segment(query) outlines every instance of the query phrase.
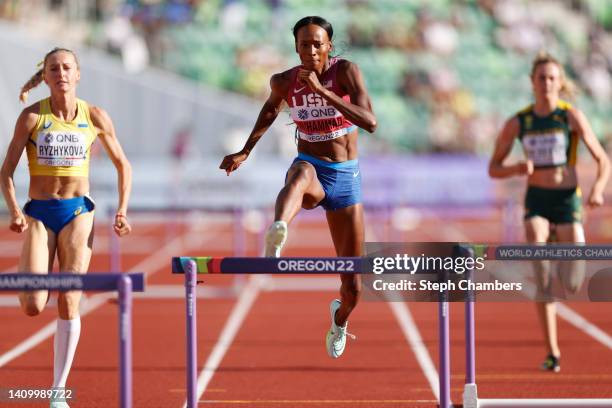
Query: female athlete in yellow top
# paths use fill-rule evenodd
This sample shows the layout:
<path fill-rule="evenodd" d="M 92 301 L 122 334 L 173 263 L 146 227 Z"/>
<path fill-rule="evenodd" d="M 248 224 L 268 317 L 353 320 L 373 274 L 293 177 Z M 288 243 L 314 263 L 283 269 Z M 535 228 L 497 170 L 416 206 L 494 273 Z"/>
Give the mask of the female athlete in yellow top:
<path fill-rule="evenodd" d="M 494 152 L 490 162 L 489 173 L 491 177 L 502 178 L 518 175 L 527 175 L 527 191 L 525 199 L 525 225 L 527 241 L 531 243 L 547 243 L 552 226 L 558 242 L 585 243 L 582 221 L 581 193 L 577 184 L 576 161 L 578 141 L 582 139 L 598 166 L 597 178 L 588 197 L 588 206 L 595 207 L 603 205 L 603 194 L 609 175 L 609 161 L 583 113 L 559 98 L 562 93 L 572 94 L 572 84 L 566 79 L 563 67 L 556 59 L 547 54 L 541 54 L 534 60 L 531 73 L 531 79 L 535 102 L 509 119 L 497 139 Z M 534 263 L 536 267 L 536 280 L 538 287 L 538 311 L 543 327 L 548 353 L 543 368 L 558 373 L 560 352 L 557 339 L 556 308 L 550 297 L 551 275 L 549 261 L 539 261 Z M 579 263 L 562 263 L 572 269 L 561 273 L 562 283 L 567 290 L 574 292 L 580 288 L 584 277 L 584 270 Z M 516 138 L 520 140 L 527 159 L 514 165 L 504 164 Z"/>
<path fill-rule="evenodd" d="M 119 202 L 113 228 L 117 236 L 124 236 L 132 230 L 126 217 L 131 186 L 131 167 L 116 137 L 111 119 L 103 109 L 90 105 L 76 97 L 76 88 L 80 78 L 79 64 L 76 55 L 71 50 L 55 48 L 45 56 L 42 67 L 22 88 L 20 99 L 25 102 L 28 91 L 44 81 L 50 89 L 50 96 L 25 108 L 17 119 L 13 137 L 0 172 L 2 191 L 10 213 L 10 230 L 26 234 L 19 264 L 19 271 L 43 274 L 51 272 L 56 254 L 58 259 L 60 272 L 82 274 L 87 272 L 92 252 L 94 225 L 94 202 L 89 196 L 89 183 L 88 176 L 91 147 L 96 138 L 100 140 L 118 172 Z M 82 292 L 59 292 L 57 330 L 54 342 L 54 376 L 53 387 L 65 387 L 80 333 L 79 303 Z M 24 149 L 27 153 L 30 174 L 29 199 L 22 211 L 16 200 L 13 174 Z M 19 297 L 22 308 L 28 316 L 36 316 L 44 309 L 49 296 L 48 291 L 22 292 Z M 51 407 L 59 408 L 68 406 L 64 401 L 51 401 Z"/>

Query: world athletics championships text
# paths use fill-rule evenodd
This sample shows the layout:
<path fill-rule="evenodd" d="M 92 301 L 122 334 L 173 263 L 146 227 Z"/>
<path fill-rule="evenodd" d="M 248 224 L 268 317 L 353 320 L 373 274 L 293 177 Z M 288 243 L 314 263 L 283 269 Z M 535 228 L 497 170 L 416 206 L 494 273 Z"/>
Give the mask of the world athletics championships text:
<path fill-rule="evenodd" d="M 51 277 L 47 275 L 41 276 L 37 276 L 33 274 L 32 276 L 10 277 L 4 277 L 0 275 L 0 287 L 9 289 L 11 288 L 20 289 L 24 288 L 33 289 L 77 289 L 82 288 L 82 280 L 78 277 L 65 276 Z"/>

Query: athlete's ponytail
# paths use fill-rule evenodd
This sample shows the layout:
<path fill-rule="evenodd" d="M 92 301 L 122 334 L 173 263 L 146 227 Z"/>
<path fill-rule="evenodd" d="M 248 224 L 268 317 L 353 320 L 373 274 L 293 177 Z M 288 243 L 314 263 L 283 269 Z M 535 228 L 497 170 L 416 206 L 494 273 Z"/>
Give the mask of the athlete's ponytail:
<path fill-rule="evenodd" d="M 79 67 L 79 62 L 77 57 L 75 53 L 71 50 L 64 48 L 55 47 L 45 55 L 44 60 L 38 65 L 43 65 L 21 88 L 19 96 L 19 100 L 23 103 L 26 103 L 29 91 L 39 85 L 43 81 L 44 77 L 44 71 L 48 58 L 55 53 L 60 52 L 66 52 L 72 54 L 76 63 L 78 69 Z"/>
<path fill-rule="evenodd" d="M 39 85 L 43 80 L 43 68 L 41 68 L 23 85 L 20 91 L 19 99 L 23 104 L 27 101 L 29 91 Z"/>

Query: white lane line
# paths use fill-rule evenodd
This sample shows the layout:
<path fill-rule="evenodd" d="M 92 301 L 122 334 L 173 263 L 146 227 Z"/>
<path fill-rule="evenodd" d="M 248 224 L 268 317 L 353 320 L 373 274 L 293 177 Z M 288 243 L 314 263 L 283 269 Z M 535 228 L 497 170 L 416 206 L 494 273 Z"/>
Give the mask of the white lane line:
<path fill-rule="evenodd" d="M 248 314 L 260 291 L 262 280 L 268 279 L 263 275 L 252 275 L 249 280 L 248 284 L 243 288 L 235 305 L 215 345 L 198 377 L 196 396 L 196 400 L 199 401 L 213 377 L 222 360 L 232 343 L 244 320 Z M 187 408 L 187 400 L 182 407 Z"/>
<path fill-rule="evenodd" d="M 387 302 L 399 324 L 405 337 L 414 353 L 417 360 L 427 380 L 434 395 L 438 401 L 440 400 L 439 389 L 439 375 L 426 347 L 414 320 L 405 302 L 389 301 Z"/>
<path fill-rule="evenodd" d="M 37 332 L 7 352 L 0 356 L 0 368 L 11 361 L 35 347 L 43 341 L 50 337 L 55 333 L 57 320 L 55 319 Z M 107 293 L 91 296 L 88 300 L 85 307 L 80 312 L 81 316 L 85 316 L 105 303 L 110 297 Z"/>
<path fill-rule="evenodd" d="M 561 303 L 557 303 L 557 312 L 559 316 L 605 346 L 610 349 L 612 349 L 612 338 L 605 332 L 572 309 Z"/>
<path fill-rule="evenodd" d="M 584 317 L 566 305 L 557 301 L 557 315 L 562 318 L 575 327 L 608 348 L 612 350 L 612 337 L 594 324 L 590 322 Z M 536 288 L 534 284 L 529 281 L 528 273 L 521 271 L 518 274 L 524 289 L 523 292 L 528 299 L 535 299 L 536 293 Z M 500 267 L 500 271 L 492 270 L 493 274 L 508 282 L 517 282 L 517 271 L 510 272 Z"/>
<path fill-rule="evenodd" d="M 387 294 L 387 303 L 391 309 L 400 327 L 416 358 L 437 401 L 440 402 L 439 387 L 439 375 L 419 332 L 418 328 L 406 303 L 395 301 Z M 366 240 L 376 242 L 377 238 L 372 226 L 369 223 L 366 228 Z M 460 236 L 460 240 L 468 238 L 455 228 L 456 235 Z"/>

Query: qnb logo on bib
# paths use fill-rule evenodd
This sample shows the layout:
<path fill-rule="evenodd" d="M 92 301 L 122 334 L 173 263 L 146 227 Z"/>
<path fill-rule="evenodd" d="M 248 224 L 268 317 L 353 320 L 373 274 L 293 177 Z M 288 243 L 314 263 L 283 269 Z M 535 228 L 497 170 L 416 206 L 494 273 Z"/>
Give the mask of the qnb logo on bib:
<path fill-rule="evenodd" d="M 554 133 L 547 133 L 531 135 L 527 135 L 523 137 L 523 144 L 528 158 L 533 161 L 535 166 L 551 166 L 565 164 L 567 161 L 567 144 L 565 136 L 561 131 Z"/>
<path fill-rule="evenodd" d="M 291 114 L 293 119 L 306 120 L 314 120 L 323 119 L 338 118 L 343 116 L 335 107 L 331 106 L 326 106 L 324 107 L 295 107 L 291 108 Z"/>
<path fill-rule="evenodd" d="M 54 132 L 39 132 L 37 140 L 37 161 L 39 165 L 54 166 L 80 166 L 85 162 L 87 151 L 86 139 L 85 135 L 78 133 L 52 131 Z"/>
<path fill-rule="evenodd" d="M 297 113 L 298 118 L 302 120 L 304 120 L 308 119 L 309 115 L 308 111 L 305 109 L 299 109 Z"/>

